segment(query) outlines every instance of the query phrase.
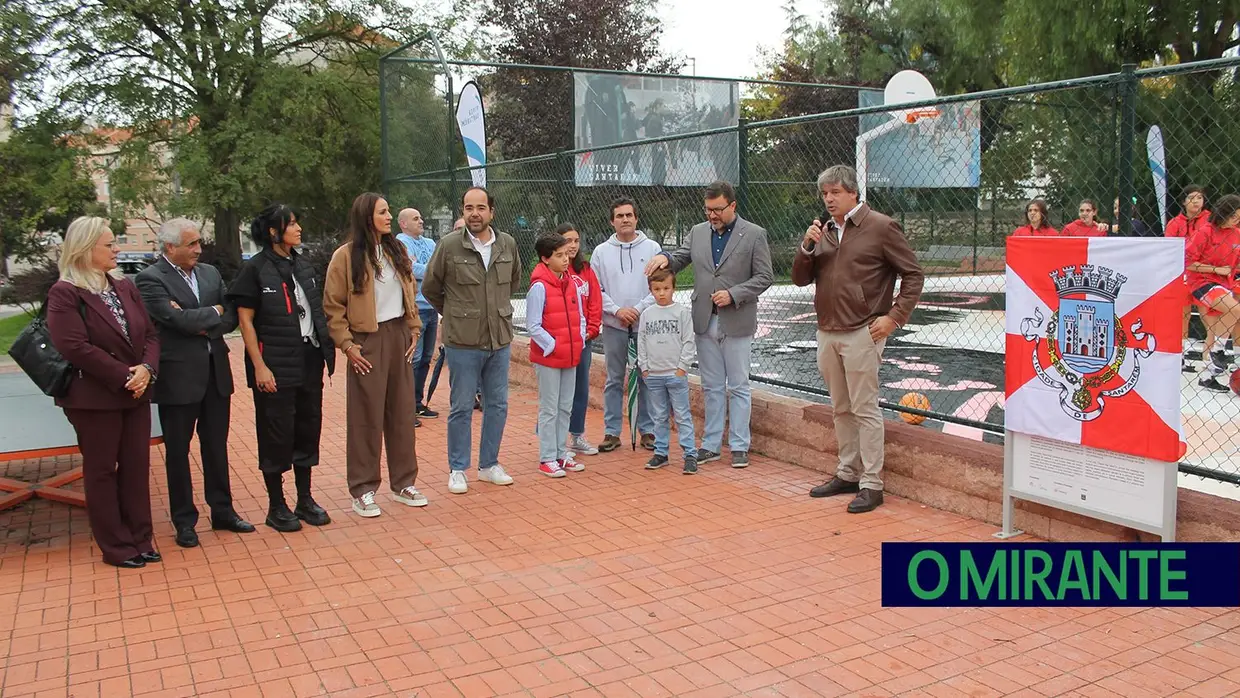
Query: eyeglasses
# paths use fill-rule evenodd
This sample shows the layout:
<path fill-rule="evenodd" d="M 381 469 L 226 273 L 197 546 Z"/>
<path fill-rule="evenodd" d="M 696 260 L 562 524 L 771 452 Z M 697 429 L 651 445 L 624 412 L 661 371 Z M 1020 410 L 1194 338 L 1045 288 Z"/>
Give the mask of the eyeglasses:
<path fill-rule="evenodd" d="M 736 203 L 732 202 L 721 207 L 705 207 L 704 212 L 708 215 L 712 213 L 719 214 L 731 207 Z"/>

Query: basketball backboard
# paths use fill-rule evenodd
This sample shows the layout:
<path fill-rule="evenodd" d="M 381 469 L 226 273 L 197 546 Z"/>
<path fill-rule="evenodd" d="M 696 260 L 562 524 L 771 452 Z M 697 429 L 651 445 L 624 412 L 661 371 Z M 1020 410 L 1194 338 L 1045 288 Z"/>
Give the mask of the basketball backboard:
<path fill-rule="evenodd" d="M 926 101 L 935 97 L 936 93 L 930 81 L 920 72 L 913 70 L 903 70 L 893 75 L 884 88 L 884 105 L 895 105 Z M 894 119 L 914 124 L 920 118 L 938 116 L 940 110 L 930 107 L 911 109 L 901 109 L 889 112 Z"/>

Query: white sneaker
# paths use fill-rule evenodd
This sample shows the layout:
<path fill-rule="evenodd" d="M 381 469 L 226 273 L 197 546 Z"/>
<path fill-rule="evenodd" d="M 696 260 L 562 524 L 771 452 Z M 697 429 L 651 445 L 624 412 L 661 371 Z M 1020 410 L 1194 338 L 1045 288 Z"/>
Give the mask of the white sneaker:
<path fill-rule="evenodd" d="M 449 492 L 455 494 L 462 494 L 467 492 L 468 488 L 467 479 L 463 471 L 451 471 L 449 479 L 448 488 Z"/>
<path fill-rule="evenodd" d="M 488 468 L 480 468 L 478 474 L 478 480 L 492 483 L 492 484 L 504 486 L 513 484 L 513 480 L 505 471 L 502 466 L 497 464 Z"/>
<path fill-rule="evenodd" d="M 360 497 L 353 500 L 352 507 L 355 513 L 362 517 L 369 518 L 380 516 L 381 510 L 375 501 L 375 492 L 367 492 Z"/>
<path fill-rule="evenodd" d="M 568 440 L 567 447 L 572 450 L 575 454 L 586 455 L 596 455 L 600 452 L 596 446 L 588 442 L 583 435 L 570 435 Z"/>
<path fill-rule="evenodd" d="M 393 493 L 392 497 L 396 501 L 411 507 L 425 507 L 428 503 L 428 499 L 423 495 L 412 485 L 403 489 L 399 492 Z"/>

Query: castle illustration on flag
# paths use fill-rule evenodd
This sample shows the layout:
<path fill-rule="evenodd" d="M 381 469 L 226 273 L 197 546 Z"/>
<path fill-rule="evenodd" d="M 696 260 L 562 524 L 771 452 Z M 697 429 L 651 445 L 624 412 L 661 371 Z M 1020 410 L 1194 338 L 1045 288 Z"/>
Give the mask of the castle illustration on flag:
<path fill-rule="evenodd" d="M 1109 268 L 1088 264 L 1064 266 L 1049 273 L 1060 302 L 1047 323 L 1040 310 L 1035 308 L 1034 316 L 1022 319 L 1021 328 L 1025 340 L 1033 344 L 1032 359 L 1035 372 L 1042 382 L 1058 391 L 1060 407 L 1071 417 L 1082 422 L 1091 421 L 1102 415 L 1107 399 L 1122 397 L 1136 386 L 1141 374 L 1140 359 L 1149 357 L 1155 350 L 1155 338 L 1141 332 L 1141 320 L 1137 320 L 1127 333 L 1123 328 L 1115 306 L 1121 288 L 1129 279 Z M 1042 360 L 1037 346 L 1042 339 L 1046 344 L 1046 361 Z"/>

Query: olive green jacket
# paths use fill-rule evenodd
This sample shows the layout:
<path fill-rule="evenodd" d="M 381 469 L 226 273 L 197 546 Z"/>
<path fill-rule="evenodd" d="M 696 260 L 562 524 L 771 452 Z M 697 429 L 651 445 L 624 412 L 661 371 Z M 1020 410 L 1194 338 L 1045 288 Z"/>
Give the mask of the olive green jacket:
<path fill-rule="evenodd" d="M 457 229 L 447 235 L 438 243 L 428 264 L 422 287 L 423 296 L 443 317 L 444 346 L 495 351 L 508 346 L 514 338 L 511 297 L 523 275 L 517 243 L 511 235 L 491 229 L 495 237 L 489 267 L 484 268 L 481 255 L 465 229 Z"/>

